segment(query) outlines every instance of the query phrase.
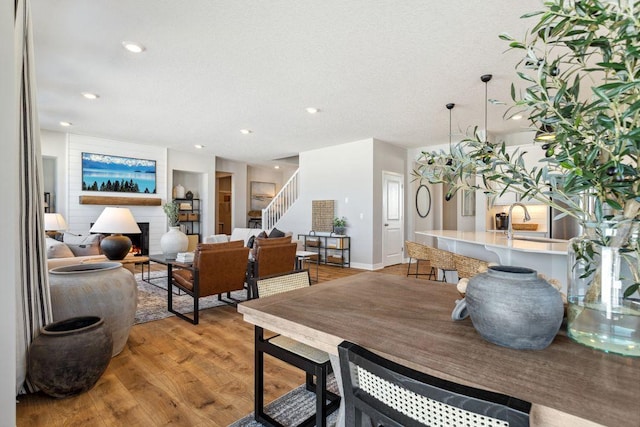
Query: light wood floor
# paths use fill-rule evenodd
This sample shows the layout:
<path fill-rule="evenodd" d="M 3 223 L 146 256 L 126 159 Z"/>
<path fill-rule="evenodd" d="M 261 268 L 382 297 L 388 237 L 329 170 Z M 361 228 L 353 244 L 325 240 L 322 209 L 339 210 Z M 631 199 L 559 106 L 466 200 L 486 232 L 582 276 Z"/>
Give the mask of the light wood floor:
<path fill-rule="evenodd" d="M 54 399 L 40 393 L 17 396 L 17 426 L 160 426 L 169 424 L 180 426 L 226 426 L 253 411 L 253 326 L 244 322 L 234 307 L 224 306 L 201 311 L 199 325 L 195 326 L 174 317 L 133 326 L 126 346 L 122 353 L 112 359 L 109 366 L 94 388 L 84 394 L 64 399 Z M 265 401 L 269 402 L 303 383 L 305 377 L 297 369 L 268 356 L 265 360 Z M 322 282 L 362 272 L 358 269 L 320 266 L 319 275 L 320 287 Z M 381 273 L 406 275 L 406 264 L 385 268 Z"/>

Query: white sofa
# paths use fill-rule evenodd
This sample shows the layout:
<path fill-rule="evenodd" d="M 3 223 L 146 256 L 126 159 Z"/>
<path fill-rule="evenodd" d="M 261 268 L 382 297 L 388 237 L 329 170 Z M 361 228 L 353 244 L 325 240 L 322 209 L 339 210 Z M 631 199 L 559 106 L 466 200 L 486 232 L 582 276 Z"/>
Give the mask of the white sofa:
<path fill-rule="evenodd" d="M 253 236 L 257 236 L 264 230 L 255 228 L 234 228 L 231 235 L 221 234 L 211 235 L 204 238 L 203 243 L 220 243 L 230 241 L 243 240 L 246 247 L 250 238 Z M 298 242 L 298 250 L 302 250 L 301 246 L 301 242 L 296 239 L 294 239 L 292 235 L 292 242 Z M 291 232 L 286 232 L 285 235 L 291 235 Z"/>
<path fill-rule="evenodd" d="M 109 261 L 105 255 L 101 254 L 99 245 L 103 236 L 99 234 L 84 236 L 77 236 L 65 233 L 63 240 L 64 242 L 48 237 L 46 238 L 47 256 L 47 269 L 50 270 L 54 268 L 77 264 L 81 264 L 89 260 Z M 124 268 L 134 273 L 134 264 L 124 264 Z"/>

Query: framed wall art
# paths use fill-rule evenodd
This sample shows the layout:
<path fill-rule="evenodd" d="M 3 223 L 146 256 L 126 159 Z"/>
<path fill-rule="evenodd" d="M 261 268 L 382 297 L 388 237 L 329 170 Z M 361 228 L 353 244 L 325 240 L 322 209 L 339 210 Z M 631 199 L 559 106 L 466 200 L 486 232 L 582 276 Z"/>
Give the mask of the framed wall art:
<path fill-rule="evenodd" d="M 251 181 L 250 192 L 250 210 L 261 210 L 267 207 L 275 195 L 275 191 L 276 187 L 275 183 Z"/>
<path fill-rule="evenodd" d="M 82 152 L 82 191 L 138 193 L 156 194 L 156 161 L 135 158 Z"/>

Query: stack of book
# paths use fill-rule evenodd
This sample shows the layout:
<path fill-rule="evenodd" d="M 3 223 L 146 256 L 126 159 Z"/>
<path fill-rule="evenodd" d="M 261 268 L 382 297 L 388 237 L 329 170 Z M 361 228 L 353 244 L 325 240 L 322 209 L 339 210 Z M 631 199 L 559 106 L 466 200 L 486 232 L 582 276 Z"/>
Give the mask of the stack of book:
<path fill-rule="evenodd" d="M 192 263 L 194 260 L 194 252 L 179 252 L 176 257 L 176 261 L 178 262 L 187 263 Z"/>

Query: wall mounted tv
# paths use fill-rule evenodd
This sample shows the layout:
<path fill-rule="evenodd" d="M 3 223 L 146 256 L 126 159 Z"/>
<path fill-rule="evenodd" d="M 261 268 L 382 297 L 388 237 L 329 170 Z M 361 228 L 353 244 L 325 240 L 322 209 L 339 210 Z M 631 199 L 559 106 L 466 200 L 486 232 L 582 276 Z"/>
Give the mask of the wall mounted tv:
<path fill-rule="evenodd" d="M 156 194 L 156 161 L 126 157 L 82 152 L 82 191 L 141 193 Z"/>

